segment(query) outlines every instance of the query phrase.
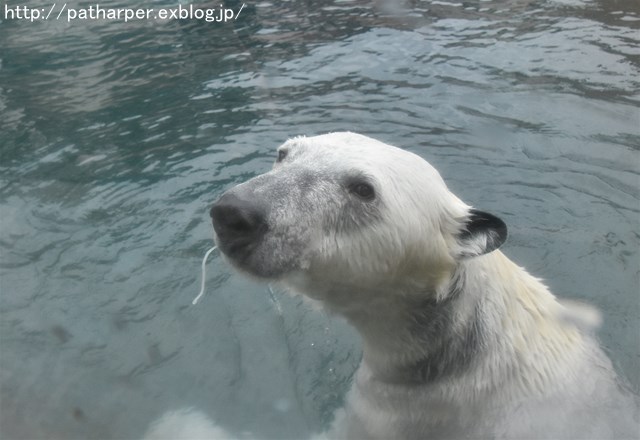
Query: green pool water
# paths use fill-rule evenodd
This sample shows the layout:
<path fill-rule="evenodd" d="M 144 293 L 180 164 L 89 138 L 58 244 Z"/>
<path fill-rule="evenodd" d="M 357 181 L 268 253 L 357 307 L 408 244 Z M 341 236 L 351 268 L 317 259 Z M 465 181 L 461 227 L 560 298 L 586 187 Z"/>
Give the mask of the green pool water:
<path fill-rule="evenodd" d="M 378 2 L 325 0 L 312 2 L 226 2 L 214 6 L 242 12 L 226 23 L 192 19 L 140 20 L 55 20 L 60 4 L 48 20 L 8 19 L 0 9 L 0 290 L 0 437 L 8 439 L 63 438 L 127 439 L 140 437 L 150 422 L 168 409 L 196 406 L 233 432 L 251 432 L 265 439 L 300 438 L 327 425 L 345 393 L 360 356 L 358 338 L 342 320 L 309 309 L 303 302 L 242 278 L 214 254 L 209 263 L 207 292 L 197 307 L 190 304 L 200 288 L 200 260 L 213 241 L 208 209 L 224 190 L 270 168 L 277 146 L 290 136 L 344 130 L 360 132 L 417 153 L 436 165 L 455 193 L 474 206 L 500 215 L 511 229 L 505 252 L 535 275 L 544 278 L 557 295 L 591 302 L 602 311 L 604 323 L 597 334 L 619 370 L 637 392 L 640 387 L 640 282 L 640 128 L 640 5 L 634 1 L 524 0 Z M 170 8 L 178 3 L 146 0 L 135 7 Z M 52 3 L 33 1 L 28 5 L 50 12 Z M 99 5 L 114 8 L 132 5 L 106 0 Z M 67 6 L 86 9 L 93 4 L 81 1 Z"/>

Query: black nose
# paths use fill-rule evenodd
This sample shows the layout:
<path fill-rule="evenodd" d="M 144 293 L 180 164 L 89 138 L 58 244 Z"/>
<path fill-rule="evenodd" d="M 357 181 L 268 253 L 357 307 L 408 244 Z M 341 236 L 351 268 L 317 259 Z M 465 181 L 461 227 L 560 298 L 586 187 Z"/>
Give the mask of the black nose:
<path fill-rule="evenodd" d="M 241 251 L 249 251 L 250 245 L 256 243 L 267 230 L 266 211 L 259 200 L 245 200 L 231 193 L 225 193 L 213 206 L 210 211 L 214 229 L 218 238 L 222 251 L 232 256 Z"/>

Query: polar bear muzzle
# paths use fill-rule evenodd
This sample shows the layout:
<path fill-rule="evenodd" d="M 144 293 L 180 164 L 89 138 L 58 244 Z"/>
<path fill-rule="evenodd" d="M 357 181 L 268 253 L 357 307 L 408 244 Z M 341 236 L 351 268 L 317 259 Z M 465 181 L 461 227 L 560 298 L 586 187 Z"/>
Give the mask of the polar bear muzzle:
<path fill-rule="evenodd" d="M 262 238 L 267 230 L 266 213 L 266 206 L 257 200 L 243 200 L 234 193 L 226 192 L 211 209 L 210 213 L 215 231 L 219 239 L 219 244 L 223 252 L 231 258 L 241 262 L 246 260 L 256 245 Z"/>

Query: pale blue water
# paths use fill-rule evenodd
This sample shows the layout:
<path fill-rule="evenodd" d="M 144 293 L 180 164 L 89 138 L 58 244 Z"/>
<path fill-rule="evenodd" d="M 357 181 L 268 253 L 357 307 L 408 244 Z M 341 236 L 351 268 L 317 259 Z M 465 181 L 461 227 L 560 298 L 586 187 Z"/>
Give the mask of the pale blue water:
<path fill-rule="evenodd" d="M 557 295 L 587 300 L 601 308 L 605 321 L 599 335 L 621 373 L 639 390 L 640 146 L 640 4 L 634 1 L 523 0 L 379 2 L 337 1 L 248 3 L 237 21 L 222 23 L 190 21 L 144 22 L 86 21 L 80 22 L 3 20 L 0 27 L 0 438 L 136 438 L 166 409 L 196 406 L 233 431 L 251 431 L 264 438 L 296 438 L 323 427 L 343 396 L 360 355 L 357 338 L 342 321 L 309 310 L 299 300 L 268 292 L 267 287 L 244 280 L 216 257 L 210 260 L 207 293 L 198 306 L 189 305 L 199 289 L 200 259 L 212 243 L 208 207 L 225 189 L 270 168 L 275 147 L 289 136 L 340 130 L 358 131 L 418 153 L 438 167 L 454 191 L 471 204 L 501 216 L 511 228 L 506 252 L 536 275 L 545 278 Z M 170 1 L 148 1 L 135 6 L 168 6 Z M 122 5 L 112 0 L 99 3 L 104 7 Z M 238 9 L 242 3 L 228 1 L 225 6 Z"/>

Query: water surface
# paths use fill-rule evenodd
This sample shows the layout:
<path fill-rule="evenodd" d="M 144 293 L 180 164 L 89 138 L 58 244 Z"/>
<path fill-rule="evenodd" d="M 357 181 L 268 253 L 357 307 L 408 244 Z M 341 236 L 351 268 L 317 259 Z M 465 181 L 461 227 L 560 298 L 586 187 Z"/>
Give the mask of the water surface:
<path fill-rule="evenodd" d="M 208 292 L 196 308 L 189 304 L 198 291 L 200 258 L 212 243 L 208 207 L 224 190 L 270 168 L 276 146 L 291 136 L 341 130 L 357 131 L 410 150 L 430 160 L 464 201 L 503 217 L 511 230 L 505 252 L 536 275 L 544 278 L 557 295 L 590 301 L 602 310 L 605 322 L 598 334 L 619 369 L 636 391 L 640 388 L 639 304 L 640 134 L 640 5 L 634 1 L 520 0 L 379 2 L 337 1 L 248 3 L 238 20 L 222 24 L 191 20 L 155 22 L 77 21 L 27 22 L 7 19 L 0 23 L 0 437 L 5 438 L 136 438 L 166 409 L 197 406 L 233 432 L 251 431 L 264 438 L 297 438 L 326 426 L 346 390 L 360 356 L 357 338 L 343 321 L 308 309 L 299 299 L 282 296 L 235 274 L 217 256 L 209 263 Z M 148 2 L 155 7 L 172 5 L 169 1 Z M 104 1 L 101 6 L 123 6 L 115 0 Z"/>

